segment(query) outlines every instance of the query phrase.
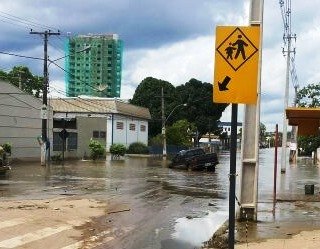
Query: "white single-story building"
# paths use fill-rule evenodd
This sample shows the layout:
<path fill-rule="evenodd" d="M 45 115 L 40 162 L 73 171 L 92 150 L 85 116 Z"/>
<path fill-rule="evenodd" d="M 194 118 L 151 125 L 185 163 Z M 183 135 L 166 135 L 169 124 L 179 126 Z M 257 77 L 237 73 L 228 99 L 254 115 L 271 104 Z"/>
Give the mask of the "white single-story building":
<path fill-rule="evenodd" d="M 41 110 L 43 105 L 42 100 L 24 92 L 8 82 L 0 81 L 0 144 L 9 143 L 12 147 L 11 158 L 25 160 L 40 160 L 41 149 L 38 140 L 41 136 L 42 132 L 42 127 Z M 49 113 L 49 118 L 53 116 Z M 48 124 L 52 122 L 50 118 Z"/>
<path fill-rule="evenodd" d="M 47 110 L 47 133 L 50 143 L 50 155 L 60 154 L 62 150 L 62 144 L 61 131 L 66 130 L 68 135 L 65 145 L 65 158 L 82 158 L 90 155 L 88 146 L 91 138 L 99 141 L 105 146 L 107 151 L 113 143 L 121 143 L 128 147 L 132 142 L 141 142 L 148 145 L 148 123 L 151 118 L 150 112 L 147 108 L 139 107 L 125 102 L 118 99 L 96 98 L 88 98 L 78 97 L 76 98 L 66 98 L 48 99 L 48 106 L 52 107 Z M 42 132 L 42 100 L 24 92 L 10 83 L 2 81 L 0 84 L 0 144 L 9 143 L 12 145 L 11 159 L 32 160 L 40 161 L 41 153 L 41 148 L 39 142 Z"/>
<path fill-rule="evenodd" d="M 67 131 L 68 136 L 65 145 L 65 157 L 76 158 L 83 158 L 90 155 L 89 144 L 91 139 L 97 140 L 103 144 L 108 152 L 111 145 L 117 143 L 123 144 L 127 147 L 132 143 L 137 142 L 141 142 L 148 145 L 148 121 L 152 118 L 148 109 L 130 104 L 115 98 L 101 98 L 79 97 L 72 98 L 63 98 L 51 99 L 50 104 L 53 110 L 53 133 L 52 154 L 61 153 L 63 144 L 62 135 L 62 130 Z"/>

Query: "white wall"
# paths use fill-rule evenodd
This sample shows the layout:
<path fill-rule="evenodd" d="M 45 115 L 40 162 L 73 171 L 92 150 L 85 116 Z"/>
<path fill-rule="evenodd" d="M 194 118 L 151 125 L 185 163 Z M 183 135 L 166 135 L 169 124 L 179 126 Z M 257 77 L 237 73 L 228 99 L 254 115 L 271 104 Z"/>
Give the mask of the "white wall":
<path fill-rule="evenodd" d="M 40 117 L 40 112 L 42 105 L 42 100 L 36 98 L 23 92 L 14 86 L 8 83 L 0 82 L 0 145 L 8 141 L 12 146 L 12 158 L 36 160 L 40 160 L 40 147 L 36 138 L 42 134 L 42 121 Z M 52 118 L 52 115 L 48 116 Z M 51 138 L 51 133 L 49 135 Z"/>
<path fill-rule="evenodd" d="M 113 120 L 113 143 L 119 143 L 123 144 L 127 147 L 132 143 L 137 142 L 141 142 L 147 145 L 148 143 L 148 122 L 146 121 L 141 120 L 133 118 L 123 116 L 119 115 L 114 115 Z M 145 130 L 141 132 L 141 126 L 145 126 Z M 123 126 L 121 130 L 118 123 L 122 123 Z M 130 126 L 134 126 L 135 130 L 130 130 Z"/>
<path fill-rule="evenodd" d="M 93 130 L 94 131 L 102 131 L 106 132 L 106 117 L 102 118 L 103 117 L 77 117 L 78 142 L 77 158 L 81 158 L 90 155 L 89 146 L 88 148 L 91 138 L 98 141 L 105 146 L 106 142 L 106 138 L 103 139 L 99 138 L 93 138 Z"/>

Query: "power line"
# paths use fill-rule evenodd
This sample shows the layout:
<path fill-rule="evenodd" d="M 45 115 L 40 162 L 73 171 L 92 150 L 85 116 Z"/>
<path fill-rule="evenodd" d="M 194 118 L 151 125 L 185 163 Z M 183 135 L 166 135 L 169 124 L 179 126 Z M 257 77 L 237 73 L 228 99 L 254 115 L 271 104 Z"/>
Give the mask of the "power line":
<path fill-rule="evenodd" d="M 53 64 L 68 74 L 74 77 L 76 76 L 70 72 L 62 67 L 54 61 L 53 60 L 49 60 L 49 62 Z M 77 79 L 80 81 L 86 85 L 84 86 L 87 86 L 98 92 L 101 92 L 101 90 L 98 90 L 100 89 L 93 87 L 95 86 L 92 86 L 86 82 L 80 79 Z"/>
<path fill-rule="evenodd" d="M 28 19 L 22 18 L 8 13 L 1 11 L 0 12 L 1 13 L 0 16 L 2 17 L 9 20 L 16 21 L 14 22 L 25 24 L 24 27 L 28 27 L 30 30 L 30 26 L 47 29 L 58 30 L 57 28 L 50 26 L 49 26 L 32 21 Z M 27 25 L 29 26 L 26 26 Z"/>
<path fill-rule="evenodd" d="M 44 60 L 43 58 L 30 56 L 23 55 L 12 53 L 1 51 L 0 50 L 0 54 L 2 54 L 18 57 L 31 59 L 40 60 Z"/>

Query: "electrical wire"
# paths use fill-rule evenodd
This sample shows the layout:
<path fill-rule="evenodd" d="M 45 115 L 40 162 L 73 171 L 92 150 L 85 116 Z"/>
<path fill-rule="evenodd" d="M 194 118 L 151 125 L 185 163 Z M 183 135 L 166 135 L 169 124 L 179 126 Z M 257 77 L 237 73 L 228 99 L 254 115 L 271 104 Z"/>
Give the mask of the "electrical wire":
<path fill-rule="evenodd" d="M 49 60 L 49 62 L 53 64 L 59 68 L 63 71 L 72 76 L 73 77 L 75 77 L 75 75 L 70 72 L 66 70 L 54 61 L 53 60 Z M 101 90 L 98 90 L 100 89 L 93 87 L 95 86 L 92 86 L 86 82 L 82 80 L 78 79 L 81 82 L 85 84 L 85 86 L 87 86 L 98 92 L 101 92 Z"/>
<path fill-rule="evenodd" d="M 7 13 L 3 11 L 0 11 L 0 16 L 2 16 L 4 18 L 20 23 L 27 25 L 29 27 L 31 26 L 39 28 L 44 28 L 46 29 L 59 30 L 55 27 L 49 26 L 32 21 L 27 19 L 23 18 Z"/>
<path fill-rule="evenodd" d="M 40 60 L 44 60 L 44 58 L 29 56 L 22 55 L 18 54 L 12 53 L 1 51 L 0 50 L 0 54 L 3 54 L 17 57 L 31 59 Z"/>
<path fill-rule="evenodd" d="M 281 14 L 284 28 L 283 41 L 284 39 L 284 45 L 288 47 L 286 52 L 283 48 L 283 53 L 287 53 L 288 57 L 290 53 L 290 62 L 289 67 L 291 78 L 292 83 L 294 88 L 298 87 L 299 85 L 298 79 L 295 62 L 295 56 L 296 52 L 295 43 L 293 46 L 292 42 L 289 43 L 289 39 L 290 41 L 293 39 L 296 41 L 296 34 L 292 34 L 292 20 L 291 16 L 292 10 L 291 0 L 279 0 Z M 290 47 L 287 45 L 290 44 Z"/>

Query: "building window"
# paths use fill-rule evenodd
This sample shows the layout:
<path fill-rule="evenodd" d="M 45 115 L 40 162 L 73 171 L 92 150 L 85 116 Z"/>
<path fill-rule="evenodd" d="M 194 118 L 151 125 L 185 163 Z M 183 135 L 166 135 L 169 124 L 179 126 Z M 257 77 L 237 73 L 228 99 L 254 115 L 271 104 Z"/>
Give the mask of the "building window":
<path fill-rule="evenodd" d="M 62 139 L 59 135 L 59 132 L 53 132 L 53 151 L 62 151 L 63 140 Z"/>
<path fill-rule="evenodd" d="M 53 128 L 70 129 L 77 129 L 77 125 L 76 120 L 75 118 L 63 118 L 61 119 L 54 119 L 53 122 Z"/>
<path fill-rule="evenodd" d="M 92 137 L 95 138 L 99 138 L 99 131 L 93 131 L 93 133 Z"/>
<path fill-rule="evenodd" d="M 69 132 L 69 135 L 67 141 L 67 148 L 69 151 L 72 150 L 77 150 L 77 133 L 73 132 Z"/>
<path fill-rule="evenodd" d="M 116 124 L 116 128 L 120 130 L 123 130 L 124 124 L 123 122 L 117 122 Z"/>
<path fill-rule="evenodd" d="M 129 130 L 134 131 L 135 131 L 135 124 L 130 123 L 129 128 Z"/>
<path fill-rule="evenodd" d="M 145 125 L 141 125 L 140 128 L 140 129 L 141 132 L 145 132 L 146 130 L 146 126 Z"/>
<path fill-rule="evenodd" d="M 100 131 L 100 138 L 106 138 L 106 132 L 104 131 Z"/>

